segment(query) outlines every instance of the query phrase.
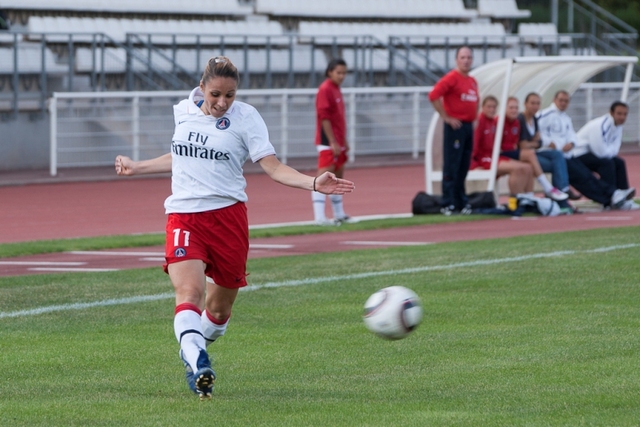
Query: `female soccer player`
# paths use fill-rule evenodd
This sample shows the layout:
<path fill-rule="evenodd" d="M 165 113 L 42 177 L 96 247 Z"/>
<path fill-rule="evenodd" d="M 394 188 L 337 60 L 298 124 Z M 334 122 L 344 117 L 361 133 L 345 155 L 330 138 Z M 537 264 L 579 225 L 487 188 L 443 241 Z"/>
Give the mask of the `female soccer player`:
<path fill-rule="evenodd" d="M 492 96 L 487 96 L 482 103 L 481 112 L 478 119 L 478 124 L 474 132 L 474 146 L 472 154 L 472 158 L 471 169 L 481 168 L 487 170 L 491 168 L 491 163 L 496 132 L 496 124 L 497 120 L 496 113 L 498 102 L 496 98 Z M 515 206 L 518 194 L 532 192 L 534 184 L 533 181 L 533 170 L 530 164 L 514 159 L 508 157 L 500 156 L 498 161 L 497 174 L 498 177 L 508 174 L 509 178 L 508 184 L 510 193 L 510 205 L 515 211 Z"/>
<path fill-rule="evenodd" d="M 343 178 L 345 165 L 349 148 L 346 136 L 345 106 L 340 87 L 346 77 L 347 71 L 346 62 L 342 59 L 334 59 L 329 62 L 325 74 L 327 78 L 319 87 L 316 98 L 316 131 L 315 142 L 318 152 L 318 176 L 327 171 L 333 172 L 339 178 Z M 312 197 L 315 224 L 322 225 L 339 225 L 343 222 L 349 222 L 351 218 L 344 213 L 342 195 L 338 194 L 329 195 L 334 216 L 333 222 L 326 219 L 325 212 L 326 195 L 314 190 Z"/>
<path fill-rule="evenodd" d="M 174 106 L 175 129 L 170 153 L 151 160 L 133 161 L 125 156 L 116 156 L 115 168 L 118 175 L 134 175 L 172 171 L 172 194 L 164 201 L 168 218 L 166 228 L 166 259 L 165 270 L 169 275 L 176 293 L 174 331 L 180 346 L 180 356 L 185 365 L 187 382 L 200 399 L 211 398 L 216 374 L 212 369 L 206 347 L 225 333 L 239 288 L 246 286 L 246 267 L 249 245 L 245 185 L 242 166 L 248 158 L 258 163 L 273 180 L 287 186 L 328 194 L 341 195 L 353 191 L 354 184 L 328 172 L 315 177 L 305 175 L 281 163 L 276 157 L 264 121 L 254 107 L 235 100 L 239 79 L 238 70 L 227 57 L 217 56 L 208 61 L 199 86 L 193 90 L 188 98 Z"/>
<path fill-rule="evenodd" d="M 503 133 L 501 149 L 501 156 L 509 158 L 530 164 L 533 170 L 534 177 L 542 186 L 546 196 L 557 202 L 566 200 L 568 195 L 554 187 L 548 180 L 544 174 L 537 157 L 534 148 L 519 146 L 521 126 L 518 117 L 519 100 L 514 97 L 509 97 L 507 101 L 506 114 Z"/>

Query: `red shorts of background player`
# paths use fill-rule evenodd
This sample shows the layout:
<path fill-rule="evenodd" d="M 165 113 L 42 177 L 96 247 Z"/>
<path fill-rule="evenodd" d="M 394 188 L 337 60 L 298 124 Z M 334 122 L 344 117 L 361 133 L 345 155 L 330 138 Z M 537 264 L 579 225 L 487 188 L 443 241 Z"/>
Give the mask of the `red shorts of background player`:
<path fill-rule="evenodd" d="M 489 170 L 491 167 L 491 158 L 484 158 L 479 161 L 473 160 L 472 160 L 470 168 L 470 170 L 481 168 L 482 169 Z M 511 160 L 509 157 L 501 156 L 499 156 L 498 163 L 500 163 Z"/>
<path fill-rule="evenodd" d="M 333 168 L 334 171 L 342 168 L 346 162 L 348 158 L 345 151 L 342 151 L 340 155 L 336 157 L 333 152 L 333 150 L 323 150 L 318 152 L 318 169 L 322 169 Z"/>
<path fill-rule="evenodd" d="M 246 265 L 249 247 L 248 223 L 246 207 L 244 203 L 238 203 L 221 209 L 196 213 L 169 213 L 166 227 L 165 264 L 164 269 L 167 273 L 169 264 L 187 260 L 197 259 L 202 261 L 206 264 L 205 275 L 212 278 L 216 284 L 228 288 L 238 288 L 246 286 Z"/>

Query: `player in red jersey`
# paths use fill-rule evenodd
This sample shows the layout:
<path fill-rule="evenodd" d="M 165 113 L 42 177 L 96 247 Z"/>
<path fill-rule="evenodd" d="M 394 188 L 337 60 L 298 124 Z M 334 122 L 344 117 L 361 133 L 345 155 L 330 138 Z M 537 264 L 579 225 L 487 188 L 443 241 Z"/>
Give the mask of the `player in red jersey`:
<path fill-rule="evenodd" d="M 315 144 L 318 151 L 318 175 L 328 171 L 333 172 L 339 178 L 343 178 L 345 164 L 348 158 L 349 145 L 346 136 L 345 104 L 340 88 L 347 74 L 346 62 L 342 59 L 338 58 L 330 61 L 325 74 L 327 78 L 319 87 L 316 98 L 316 127 Z M 327 220 L 325 213 L 326 195 L 319 192 L 312 192 L 312 199 L 315 223 L 319 225 L 338 225 L 343 222 L 348 222 L 352 219 L 344 213 L 342 195 L 329 195 L 334 217 L 333 221 Z"/>
<path fill-rule="evenodd" d="M 165 270 L 169 275 L 176 294 L 174 333 L 180 345 L 180 356 L 184 364 L 188 386 L 203 399 L 211 398 L 215 377 L 206 347 L 225 333 L 239 288 L 246 286 L 246 264 L 249 244 L 245 186 L 242 165 L 249 159 L 258 163 L 273 180 L 287 186 L 330 194 L 344 194 L 353 191 L 354 183 L 338 178 L 331 171 L 315 177 L 304 175 L 280 162 L 270 141 L 265 123 L 255 108 L 243 102 L 235 102 L 239 78 L 238 70 L 227 57 L 215 57 L 208 61 L 199 86 L 189 96 L 174 107 L 175 128 L 170 153 L 151 160 L 133 161 L 127 156 L 116 156 L 115 171 L 124 176 L 172 171 L 172 193 L 164 203 L 167 214 Z"/>
<path fill-rule="evenodd" d="M 496 131 L 496 113 L 498 102 L 496 98 L 492 96 L 488 96 L 483 100 L 481 113 L 478 119 L 478 123 L 474 133 L 474 147 L 472 157 L 471 169 L 480 168 L 490 170 Z M 500 156 L 498 161 L 497 174 L 498 177 L 508 174 L 509 178 L 508 184 L 511 197 L 515 197 L 519 194 L 533 192 L 533 171 L 529 164 L 504 156 Z"/>
<path fill-rule="evenodd" d="M 478 84 L 474 78 L 469 75 L 473 60 L 473 52 L 469 46 L 461 46 L 456 52 L 456 67 L 438 81 L 429 95 L 429 100 L 444 122 L 443 157 L 442 199 L 442 213 L 449 215 L 455 212 L 470 213 L 465 187 L 465 181 L 470 165 L 473 143 L 473 122 L 477 115 L 479 100 Z"/>

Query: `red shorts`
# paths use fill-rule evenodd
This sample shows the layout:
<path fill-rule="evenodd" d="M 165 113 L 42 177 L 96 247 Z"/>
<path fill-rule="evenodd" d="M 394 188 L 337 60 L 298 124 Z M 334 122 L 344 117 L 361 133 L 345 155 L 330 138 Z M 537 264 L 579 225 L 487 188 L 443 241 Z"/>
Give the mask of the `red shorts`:
<path fill-rule="evenodd" d="M 318 169 L 324 169 L 333 167 L 334 171 L 342 168 L 347 161 L 348 157 L 345 151 L 342 151 L 340 155 L 336 157 L 333 152 L 333 150 L 324 150 L 318 152 Z"/>
<path fill-rule="evenodd" d="M 182 261 L 195 259 L 203 261 L 206 265 L 205 274 L 213 279 L 216 284 L 228 288 L 238 288 L 246 286 L 246 265 L 249 247 L 248 217 L 245 204 L 240 202 L 228 207 L 210 211 L 195 213 L 169 213 L 166 228 L 165 263 L 163 271 L 168 272 L 168 265 Z"/>
<path fill-rule="evenodd" d="M 482 161 L 477 161 L 473 160 L 470 167 L 470 170 L 477 169 L 482 169 L 489 170 L 491 167 L 491 162 L 483 159 Z M 503 156 L 499 156 L 498 163 L 500 163 L 511 160 L 510 158 Z"/>

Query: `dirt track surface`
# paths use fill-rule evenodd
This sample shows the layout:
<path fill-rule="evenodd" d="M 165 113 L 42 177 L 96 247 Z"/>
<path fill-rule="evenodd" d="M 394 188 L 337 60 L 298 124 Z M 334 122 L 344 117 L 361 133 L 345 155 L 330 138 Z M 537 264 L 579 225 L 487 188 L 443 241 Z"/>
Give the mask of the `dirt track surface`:
<path fill-rule="evenodd" d="M 0 211 L 0 243 L 124 234 L 163 232 L 165 217 L 162 204 L 171 189 L 169 177 L 147 179 L 122 179 L 93 182 L 74 182 L 0 187 L 0 199 L 3 205 Z M 251 240 L 250 257 L 264 257 L 416 244 L 429 244 L 448 241 L 471 240 L 586 229 L 640 225 L 640 211 L 626 212 L 603 212 L 562 217 L 513 219 L 505 217 L 490 220 L 404 228 L 400 229 L 334 233 Z M 347 177 L 356 183 L 356 191 L 344 198 L 346 211 L 353 216 L 360 216 L 410 213 L 411 201 L 417 192 L 424 187 L 424 168 L 420 163 L 396 166 L 355 168 L 347 171 Z M 0 276 L 46 273 L 58 271 L 92 271 L 159 266 L 163 260 L 163 247 L 111 251 L 52 254 L 20 258 L 0 259 Z M 311 199 L 308 192 L 283 187 L 262 174 L 252 173 L 247 175 L 248 210 L 250 225 L 311 221 L 312 217 Z M 631 184 L 640 188 L 640 154 L 626 156 Z"/>

